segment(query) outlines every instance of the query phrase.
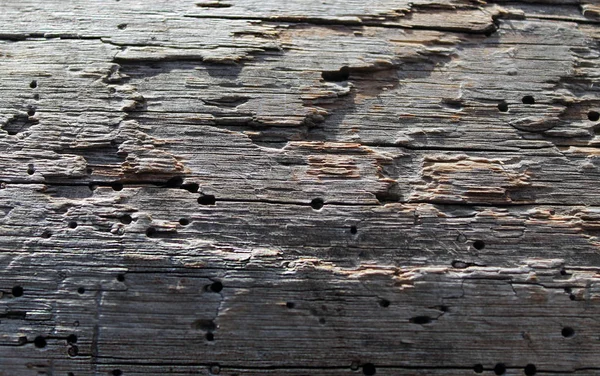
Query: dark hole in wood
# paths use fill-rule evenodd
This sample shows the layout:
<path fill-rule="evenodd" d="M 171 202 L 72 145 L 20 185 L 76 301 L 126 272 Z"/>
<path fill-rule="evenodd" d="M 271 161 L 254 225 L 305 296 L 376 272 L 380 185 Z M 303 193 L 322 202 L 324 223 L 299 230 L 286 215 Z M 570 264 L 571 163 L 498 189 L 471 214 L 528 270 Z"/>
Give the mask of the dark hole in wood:
<path fill-rule="evenodd" d="M 51 237 L 51 235 L 52 235 L 50 231 L 46 230 L 41 234 L 41 237 L 46 239 Z"/>
<path fill-rule="evenodd" d="M 122 376 L 123 372 L 119 369 L 115 369 L 112 371 L 112 375 L 115 376 Z"/>
<path fill-rule="evenodd" d="M 464 269 L 472 265 L 468 263 L 463 261 L 458 260 L 454 260 L 451 264 L 453 268 L 462 269 Z"/>
<path fill-rule="evenodd" d="M 324 202 L 323 199 L 319 198 L 316 198 L 311 201 L 311 207 L 315 210 L 319 210 L 324 206 Z"/>
<path fill-rule="evenodd" d="M 374 364 L 372 363 L 367 363 L 363 365 L 363 374 L 367 376 L 371 376 L 376 374 L 376 368 Z"/>
<path fill-rule="evenodd" d="M 569 297 L 569 299 L 573 301 L 576 300 L 576 296 L 572 294 L 570 294 Z"/>
<path fill-rule="evenodd" d="M 30 116 L 34 116 L 36 112 L 35 109 L 31 108 L 33 109 L 29 109 L 27 113 L 29 117 Z"/>
<path fill-rule="evenodd" d="M 14 286 L 12 289 L 12 294 L 14 297 L 18 297 L 22 296 L 24 292 L 23 287 L 19 286 Z"/>
<path fill-rule="evenodd" d="M 181 188 L 186 190 L 192 193 L 197 193 L 199 189 L 199 184 L 195 183 L 187 183 L 181 185 Z"/>
<path fill-rule="evenodd" d="M 121 191 L 123 188 L 123 184 L 119 182 L 113 182 L 111 185 L 112 189 L 115 191 Z"/>
<path fill-rule="evenodd" d="M 564 327 L 561 332 L 562 336 L 566 338 L 569 338 L 574 336 L 575 334 L 575 332 L 573 328 L 569 327 Z"/>
<path fill-rule="evenodd" d="M 565 293 L 570 294 L 572 291 L 573 290 L 569 287 L 565 287 L 564 289 Z"/>
<path fill-rule="evenodd" d="M 75 376 L 73 372 L 70 372 L 66 375 L 69 376 Z"/>
<path fill-rule="evenodd" d="M 209 370 L 211 374 L 215 374 L 215 375 L 220 373 L 220 367 L 217 363 L 217 365 L 214 365 L 210 366 Z"/>
<path fill-rule="evenodd" d="M 210 332 L 209 332 L 207 333 L 206 333 L 205 337 L 207 341 L 214 341 L 214 334 Z"/>
<path fill-rule="evenodd" d="M 46 347 L 47 343 L 46 339 L 42 336 L 38 336 L 34 339 L 34 343 L 35 347 L 39 348 L 43 348 Z"/>
<path fill-rule="evenodd" d="M 98 185 L 94 183 L 90 183 L 89 182 L 88 187 L 91 191 L 95 191 L 93 190 L 97 189 Z"/>
<path fill-rule="evenodd" d="M 72 334 L 67 337 L 67 342 L 70 343 L 77 343 L 78 338 L 77 337 L 75 334 Z"/>
<path fill-rule="evenodd" d="M 179 221 L 180 225 L 185 226 L 189 225 L 190 222 L 189 219 L 183 218 L 182 217 Z"/>
<path fill-rule="evenodd" d="M 474 248 L 478 250 L 481 250 L 485 248 L 485 242 L 481 240 L 476 240 L 473 244 Z"/>
<path fill-rule="evenodd" d="M 128 25 L 124 23 L 120 23 L 122 24 L 117 25 L 117 28 L 121 30 L 122 30 L 126 29 Z"/>
<path fill-rule="evenodd" d="M 483 373 L 484 369 L 482 364 L 477 364 L 473 367 L 473 371 L 476 373 Z"/>
<path fill-rule="evenodd" d="M 33 175 L 35 173 L 35 169 L 33 164 L 29 164 L 28 167 L 27 173 L 30 175 Z"/>
<path fill-rule="evenodd" d="M 195 321 L 192 325 L 193 328 L 199 330 L 210 332 L 214 331 L 216 329 L 216 325 L 213 320 L 205 319 L 200 319 Z"/>
<path fill-rule="evenodd" d="M 74 229 L 78 226 L 77 222 L 73 221 L 71 221 L 68 223 L 68 227 L 72 229 Z"/>
<path fill-rule="evenodd" d="M 357 234 L 357 226 L 354 225 L 350 227 L 350 230 L 351 234 Z"/>
<path fill-rule="evenodd" d="M 32 80 L 29 85 L 31 89 L 32 88 L 33 90 L 33 88 L 37 88 L 38 84 L 36 80 Z"/>
<path fill-rule="evenodd" d="M 326 319 L 324 318 L 319 318 L 319 323 L 322 325 L 326 324 Z"/>
<path fill-rule="evenodd" d="M 215 205 L 216 203 L 216 199 L 214 195 L 203 195 L 198 198 L 198 203 L 202 205 Z"/>
<path fill-rule="evenodd" d="M 379 302 L 379 304 L 380 306 L 385 308 L 390 306 L 390 301 L 386 299 L 381 299 Z"/>
<path fill-rule="evenodd" d="M 565 276 L 568 274 L 565 268 L 562 268 L 560 271 L 560 275 Z"/>
<path fill-rule="evenodd" d="M 83 287 L 79 287 L 77 291 L 79 294 L 84 294 L 85 292 L 85 288 Z"/>
<path fill-rule="evenodd" d="M 183 183 L 183 178 L 180 176 L 176 176 L 171 178 L 165 183 L 165 187 L 170 188 L 180 188 Z"/>
<path fill-rule="evenodd" d="M 209 286 L 210 290 L 217 293 L 221 292 L 223 288 L 223 284 L 219 281 L 217 281 L 213 283 Z"/>
<path fill-rule="evenodd" d="M 326 71 L 322 72 L 322 77 L 325 81 L 334 82 L 339 82 L 348 80 L 350 75 L 350 71 L 348 66 L 344 66 L 337 71 Z"/>
<path fill-rule="evenodd" d="M 131 216 L 127 214 L 124 215 L 120 217 L 120 222 L 124 224 L 130 224 L 132 221 L 133 220 Z"/>
<path fill-rule="evenodd" d="M 78 346 L 73 345 L 68 348 L 67 352 L 70 357 L 76 357 L 78 354 Z"/>
<path fill-rule="evenodd" d="M 522 98 L 522 103 L 525 104 L 531 105 L 535 104 L 535 100 L 533 96 L 527 95 Z"/>
<path fill-rule="evenodd" d="M 596 121 L 600 120 L 600 113 L 596 111 L 589 111 L 587 115 L 589 120 L 592 121 L 596 122 Z"/>
<path fill-rule="evenodd" d="M 148 227 L 146 230 L 146 236 L 149 237 L 153 237 L 157 232 L 156 228 L 152 227 Z"/>
<path fill-rule="evenodd" d="M 122 282 L 126 281 L 125 280 L 125 275 L 123 274 L 118 274 L 117 277 L 117 281 Z"/>
<path fill-rule="evenodd" d="M 530 376 L 532 376 L 536 374 L 537 370 L 535 365 L 533 364 L 527 364 L 524 370 L 525 375 Z"/>
<path fill-rule="evenodd" d="M 426 324 L 431 323 L 431 318 L 428 316 L 422 315 L 424 316 L 418 316 L 414 317 L 409 320 L 412 323 L 422 325 Z"/>
<path fill-rule="evenodd" d="M 116 88 L 112 87 L 108 87 L 110 88 L 108 90 L 110 94 L 112 94 L 116 93 Z"/>
<path fill-rule="evenodd" d="M 293 302 L 288 302 L 287 301 L 286 306 L 288 309 L 292 309 L 295 308 L 295 303 Z"/>
<path fill-rule="evenodd" d="M 508 104 L 506 102 L 502 102 L 497 105 L 499 112 L 507 112 L 508 110 Z"/>
<path fill-rule="evenodd" d="M 40 95 L 37 93 L 36 92 L 33 96 L 34 101 L 35 100 L 39 100 L 40 99 Z"/>
<path fill-rule="evenodd" d="M 499 363 L 495 365 L 494 369 L 494 373 L 497 375 L 503 375 L 506 371 L 506 367 L 503 363 Z"/>

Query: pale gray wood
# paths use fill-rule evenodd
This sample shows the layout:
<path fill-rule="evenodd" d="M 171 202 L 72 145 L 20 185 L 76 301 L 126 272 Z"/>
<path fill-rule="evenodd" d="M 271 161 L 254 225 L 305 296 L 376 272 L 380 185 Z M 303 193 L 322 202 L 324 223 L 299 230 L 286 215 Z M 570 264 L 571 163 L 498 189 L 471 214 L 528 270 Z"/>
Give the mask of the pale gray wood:
<path fill-rule="evenodd" d="M 598 191 L 600 10 L 592 0 L 487 1 L 446 0 L 308 1 L 203 0 L 191 1 L 2 1 L 0 26 L 0 375 L 345 375 L 596 374 L 600 371 L 598 310 L 600 198 Z"/>

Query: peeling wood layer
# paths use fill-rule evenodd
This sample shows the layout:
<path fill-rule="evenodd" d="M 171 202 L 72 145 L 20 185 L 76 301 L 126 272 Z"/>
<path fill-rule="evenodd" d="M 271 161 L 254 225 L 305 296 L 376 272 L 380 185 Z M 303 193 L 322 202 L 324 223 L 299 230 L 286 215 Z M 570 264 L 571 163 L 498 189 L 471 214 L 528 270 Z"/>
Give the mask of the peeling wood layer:
<path fill-rule="evenodd" d="M 250 0 L 40 2 L 3 1 L 0 31 L 0 375 L 390 375 L 596 375 L 600 371 L 597 315 L 600 231 L 600 151 L 599 41 L 600 7 L 592 0 L 481 1 L 451 0 L 304 1 L 271 4 Z"/>

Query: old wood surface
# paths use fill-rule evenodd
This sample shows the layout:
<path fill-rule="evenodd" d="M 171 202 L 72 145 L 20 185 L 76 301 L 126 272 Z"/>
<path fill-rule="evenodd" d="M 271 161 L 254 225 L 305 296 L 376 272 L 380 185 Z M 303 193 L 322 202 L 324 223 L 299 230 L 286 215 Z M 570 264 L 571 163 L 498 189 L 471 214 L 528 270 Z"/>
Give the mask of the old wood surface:
<path fill-rule="evenodd" d="M 229 0 L 163 1 L 116 0 L 2 0 L 0 11 L 0 376 L 56 375 L 316 375 L 599 375 L 600 366 L 600 5 L 594 0 L 470 1 L 466 0 L 284 1 Z"/>

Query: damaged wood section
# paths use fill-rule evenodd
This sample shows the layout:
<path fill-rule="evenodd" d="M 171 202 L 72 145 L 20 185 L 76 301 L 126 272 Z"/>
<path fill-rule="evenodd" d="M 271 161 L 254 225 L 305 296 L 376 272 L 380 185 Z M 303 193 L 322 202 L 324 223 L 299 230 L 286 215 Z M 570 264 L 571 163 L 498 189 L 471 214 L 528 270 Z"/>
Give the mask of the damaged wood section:
<path fill-rule="evenodd" d="M 325 375 L 597 375 L 600 371 L 599 279 L 600 270 L 600 138 L 600 9 L 594 0 L 478 1 L 456 0 L 416 0 L 259 2 L 254 0 L 138 1 L 8 1 L 1 3 L 0 30 L 0 375 Z"/>

